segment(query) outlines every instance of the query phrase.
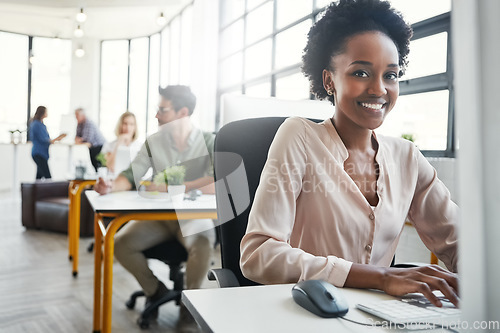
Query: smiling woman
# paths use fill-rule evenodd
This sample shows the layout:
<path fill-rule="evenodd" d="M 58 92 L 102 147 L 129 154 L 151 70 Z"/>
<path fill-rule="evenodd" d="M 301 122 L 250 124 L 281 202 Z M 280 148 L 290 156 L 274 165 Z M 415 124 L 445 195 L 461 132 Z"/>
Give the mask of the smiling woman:
<path fill-rule="evenodd" d="M 318 124 L 302 118 L 289 118 L 280 127 L 271 146 L 250 213 L 246 233 L 241 242 L 241 265 L 243 274 L 249 279 L 264 284 L 297 282 L 302 280 L 321 279 L 337 286 L 380 289 L 393 296 L 420 291 L 435 305 L 442 306 L 431 290 L 439 290 L 454 303 L 458 304 L 457 252 L 458 207 L 451 201 L 449 192 L 436 175 L 435 171 L 413 143 L 403 139 L 385 137 L 375 132 L 396 104 L 399 91 L 398 80 L 406 66 L 412 29 L 388 2 L 380 0 L 341 0 L 330 5 L 324 14 L 309 32 L 303 60 L 303 71 L 311 83 L 311 90 L 319 99 L 328 99 L 335 107 L 332 117 Z M 412 221 L 425 245 L 443 261 L 450 271 L 434 266 L 400 269 L 390 267 L 406 219 Z M 317 172 L 321 169 L 331 172 Z"/>

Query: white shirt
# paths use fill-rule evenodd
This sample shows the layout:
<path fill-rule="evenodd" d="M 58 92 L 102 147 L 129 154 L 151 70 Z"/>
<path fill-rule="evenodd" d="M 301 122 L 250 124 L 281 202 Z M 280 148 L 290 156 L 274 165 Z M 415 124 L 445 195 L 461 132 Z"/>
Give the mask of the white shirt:
<path fill-rule="evenodd" d="M 120 145 L 117 147 L 115 159 L 114 171 L 114 175 L 119 175 L 123 170 L 127 169 L 130 164 L 137 155 L 140 150 L 143 143 L 137 140 L 133 140 L 128 146 L 124 145 Z M 105 144 L 101 151 L 104 155 L 109 152 L 113 152 L 118 144 L 118 139 L 113 141 Z"/>

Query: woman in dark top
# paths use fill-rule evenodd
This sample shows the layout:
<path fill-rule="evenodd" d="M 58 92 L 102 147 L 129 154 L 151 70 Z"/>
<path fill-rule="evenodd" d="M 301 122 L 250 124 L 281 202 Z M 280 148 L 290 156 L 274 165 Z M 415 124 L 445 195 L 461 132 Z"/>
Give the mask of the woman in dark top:
<path fill-rule="evenodd" d="M 50 170 L 48 166 L 49 150 L 49 146 L 55 142 L 60 140 L 66 136 L 66 134 L 61 134 L 56 138 L 51 140 L 49 134 L 43 121 L 43 119 L 47 117 L 47 108 L 43 106 L 39 106 L 36 111 L 30 124 L 29 131 L 29 138 L 32 142 L 32 157 L 37 166 L 37 170 L 36 179 L 46 178 L 47 179 L 51 178 Z"/>

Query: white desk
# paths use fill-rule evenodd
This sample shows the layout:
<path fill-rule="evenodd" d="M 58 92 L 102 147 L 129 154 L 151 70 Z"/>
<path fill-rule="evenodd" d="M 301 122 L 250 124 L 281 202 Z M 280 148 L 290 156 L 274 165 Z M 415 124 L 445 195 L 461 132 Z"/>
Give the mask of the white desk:
<path fill-rule="evenodd" d="M 170 220 L 217 219 L 215 195 L 204 195 L 193 201 L 184 201 L 180 204 L 174 204 L 168 200 L 142 198 L 136 191 L 117 192 L 104 195 L 100 195 L 94 191 L 87 191 L 86 194 L 95 213 L 94 226 L 95 243 L 94 248 L 94 303 L 93 332 L 110 333 L 112 326 L 111 316 L 112 304 L 112 290 L 114 243 L 114 236 L 119 227 L 131 220 Z M 101 219 L 106 216 L 115 218 L 105 227 Z M 102 256 L 102 246 L 104 246 L 104 253 Z"/>
<path fill-rule="evenodd" d="M 205 332 L 226 333 L 268 333 L 284 332 L 291 333 L 318 333 L 325 332 L 329 333 L 344 332 L 386 332 L 384 328 L 370 327 L 354 324 L 341 319 L 331 318 L 321 318 L 307 311 L 295 303 L 291 294 L 292 284 L 247 287 L 211 289 L 184 290 L 182 294 L 182 301 Z M 370 324 L 382 321 L 353 307 L 361 301 L 389 299 L 393 299 L 393 297 L 378 291 L 343 288 L 339 291 L 344 295 L 349 304 L 349 311 L 345 317 L 353 320 Z M 437 329 L 425 331 L 434 333 L 446 331 Z M 392 329 L 393 332 L 402 330 Z"/>

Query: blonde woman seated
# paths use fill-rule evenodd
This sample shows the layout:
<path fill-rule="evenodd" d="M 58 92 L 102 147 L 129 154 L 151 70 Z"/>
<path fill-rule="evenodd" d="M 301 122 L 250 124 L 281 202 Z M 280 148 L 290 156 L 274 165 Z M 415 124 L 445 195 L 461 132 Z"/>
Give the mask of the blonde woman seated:
<path fill-rule="evenodd" d="M 131 161 L 134 159 L 141 147 L 141 142 L 137 142 L 137 131 L 136 116 L 131 112 L 127 111 L 121 115 L 116 126 L 115 132 L 117 139 L 104 145 L 102 152 L 105 156 L 106 160 L 106 166 L 111 173 L 117 175 L 128 167 Z"/>

